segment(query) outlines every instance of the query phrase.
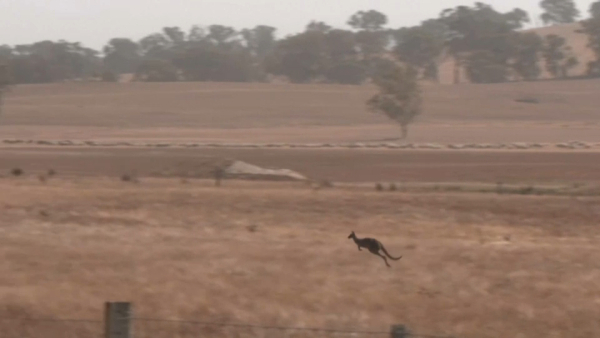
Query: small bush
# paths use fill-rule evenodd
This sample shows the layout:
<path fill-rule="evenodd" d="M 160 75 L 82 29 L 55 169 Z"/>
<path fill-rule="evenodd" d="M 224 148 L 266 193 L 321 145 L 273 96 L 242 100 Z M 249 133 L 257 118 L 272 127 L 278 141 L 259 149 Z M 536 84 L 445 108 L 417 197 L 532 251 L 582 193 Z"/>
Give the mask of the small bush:
<path fill-rule="evenodd" d="M 117 82 L 118 80 L 118 75 L 109 70 L 107 70 L 102 73 L 102 81 L 107 82 Z"/>
<path fill-rule="evenodd" d="M 54 169 L 49 169 L 47 173 L 47 176 L 51 177 L 56 175 L 56 173 Z"/>
<path fill-rule="evenodd" d="M 525 195 L 531 194 L 535 191 L 534 190 L 533 186 L 527 186 L 529 187 L 525 187 L 519 190 L 519 193 Z"/>
<path fill-rule="evenodd" d="M 389 187 L 389 191 L 397 191 L 397 187 L 395 183 L 391 183 Z"/>
<path fill-rule="evenodd" d="M 125 182 L 129 182 L 133 181 L 133 177 L 131 175 L 127 174 L 123 174 L 121 177 L 121 181 Z"/>
<path fill-rule="evenodd" d="M 41 183 L 46 183 L 47 180 L 45 175 L 40 175 L 39 174 L 38 179 Z"/>
<path fill-rule="evenodd" d="M 14 168 L 11 170 L 11 174 L 16 177 L 20 176 L 24 174 L 24 171 L 20 168 Z"/>
<path fill-rule="evenodd" d="M 383 191 L 384 189 L 382 184 L 381 183 L 377 183 L 375 186 L 376 191 Z"/>

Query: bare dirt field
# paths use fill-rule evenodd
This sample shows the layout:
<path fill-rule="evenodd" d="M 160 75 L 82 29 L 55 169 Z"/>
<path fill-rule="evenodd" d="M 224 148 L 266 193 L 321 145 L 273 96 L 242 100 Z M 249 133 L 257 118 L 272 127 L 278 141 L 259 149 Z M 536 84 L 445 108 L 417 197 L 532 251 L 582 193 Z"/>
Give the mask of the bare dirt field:
<path fill-rule="evenodd" d="M 128 140 L 174 142 L 199 141 L 224 142 L 310 142 L 379 141 L 397 137 L 400 130 L 383 117 L 366 111 L 365 102 L 374 91 L 369 86 L 188 83 L 159 84 L 137 83 L 73 83 L 65 84 L 19 86 L 7 95 L 4 113 L 0 121 L 0 134 L 3 139 L 12 138 L 23 139 Z M 424 85 L 425 106 L 423 114 L 410 131 L 410 142 L 533 142 L 600 141 L 600 95 L 600 80 L 575 80 L 485 85 Z M 538 104 L 515 102 L 519 99 L 536 99 Z"/>
<path fill-rule="evenodd" d="M 286 168 L 299 172 L 312 179 L 319 180 L 325 179 L 335 182 L 467 182 L 539 184 L 544 183 L 600 183 L 600 152 L 595 151 L 587 152 L 490 151 L 402 150 L 341 149 L 189 149 L 119 148 L 17 148 L 0 148 L 0 173 L 7 175 L 12 168 L 21 168 L 28 174 L 41 174 L 53 168 L 61 176 L 95 176 L 117 178 L 124 174 L 138 174 L 141 178 L 150 176 L 195 177 L 195 170 L 201 169 L 213 159 L 241 160 L 267 168 Z"/>
<path fill-rule="evenodd" d="M 101 321 L 102 303 L 107 300 L 133 300 L 137 317 L 335 328 L 342 329 L 386 331 L 392 323 L 403 323 L 416 332 L 454 335 L 458 337 L 592 337 L 600 334 L 600 259 L 599 198 L 380 193 L 369 191 L 337 189 L 315 192 L 295 184 L 231 182 L 220 189 L 199 181 L 184 185 L 174 179 L 149 179 L 137 184 L 97 178 L 58 179 L 42 184 L 33 179 L 0 179 L 0 309 L 2 337 L 41 337 L 50 338 L 101 335 L 101 324 L 95 322 L 51 323 L 9 321 L 5 318 L 83 318 Z M 219 331 L 173 323 L 136 321 L 137 337 L 172 337 L 219 336 Z M 382 260 L 364 250 L 360 252 L 347 236 L 354 229 L 359 237 L 379 237 L 392 254 L 404 256 L 387 268 Z M 283 333 L 239 328 L 225 332 L 230 336 L 236 331 L 240 336 L 279 336 Z M 330 336 L 312 332 L 308 336 Z"/>

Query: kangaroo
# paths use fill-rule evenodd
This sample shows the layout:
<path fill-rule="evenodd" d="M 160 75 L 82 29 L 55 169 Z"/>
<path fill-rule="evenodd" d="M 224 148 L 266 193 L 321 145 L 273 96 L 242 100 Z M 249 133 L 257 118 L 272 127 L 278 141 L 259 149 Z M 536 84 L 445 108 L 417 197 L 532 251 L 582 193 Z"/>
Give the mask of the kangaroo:
<path fill-rule="evenodd" d="M 348 236 L 349 240 L 351 237 L 357 245 L 359 251 L 362 251 L 361 247 L 367 248 L 371 253 L 381 257 L 384 261 L 387 266 L 392 267 L 388 263 L 387 258 L 379 253 L 380 250 L 384 252 L 387 257 L 393 260 L 398 260 L 402 258 L 402 256 L 396 258 L 390 255 L 385 248 L 381 242 L 373 238 L 357 238 L 353 230 L 352 233 Z"/>

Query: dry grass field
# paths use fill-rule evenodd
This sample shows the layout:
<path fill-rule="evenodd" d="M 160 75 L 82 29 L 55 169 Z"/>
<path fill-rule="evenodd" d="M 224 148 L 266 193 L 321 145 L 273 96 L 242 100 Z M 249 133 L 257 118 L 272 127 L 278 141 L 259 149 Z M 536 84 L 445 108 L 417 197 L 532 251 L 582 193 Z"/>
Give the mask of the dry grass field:
<path fill-rule="evenodd" d="M 104 300 L 132 300 L 138 317 L 181 319 L 386 331 L 392 323 L 403 323 L 418 333 L 445 333 L 461 337 L 594 337 L 600 332 L 600 265 L 599 199 L 479 195 L 377 193 L 366 189 L 337 189 L 314 192 L 298 184 L 229 182 L 219 189 L 201 181 L 183 185 L 175 179 L 147 179 L 138 184 L 109 179 L 50 180 L 46 185 L 27 178 L 0 180 L 0 256 L 0 317 L 87 318 L 100 320 Z M 95 324 L 21 323 L 0 320 L 3 337 L 22 337 L 40 324 L 46 331 L 45 338 L 80 336 L 100 329 Z M 388 269 L 381 259 L 358 249 L 346 236 L 354 229 L 360 237 L 371 236 L 381 239 L 393 255 L 404 255 Z M 175 324 L 139 322 L 137 329 L 140 337 L 168 337 L 181 328 Z M 214 332 L 187 328 L 191 338 L 191 332 L 218 335 Z"/>

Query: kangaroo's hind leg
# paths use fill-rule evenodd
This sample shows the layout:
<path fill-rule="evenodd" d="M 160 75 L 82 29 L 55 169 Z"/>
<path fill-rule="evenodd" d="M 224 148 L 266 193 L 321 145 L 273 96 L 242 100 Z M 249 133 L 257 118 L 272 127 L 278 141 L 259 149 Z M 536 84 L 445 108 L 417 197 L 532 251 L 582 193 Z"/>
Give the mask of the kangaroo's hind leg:
<path fill-rule="evenodd" d="M 385 256 L 381 255 L 378 251 L 374 250 L 370 250 L 370 252 L 382 258 L 384 261 L 387 267 L 391 267 L 388 262 Z"/>

